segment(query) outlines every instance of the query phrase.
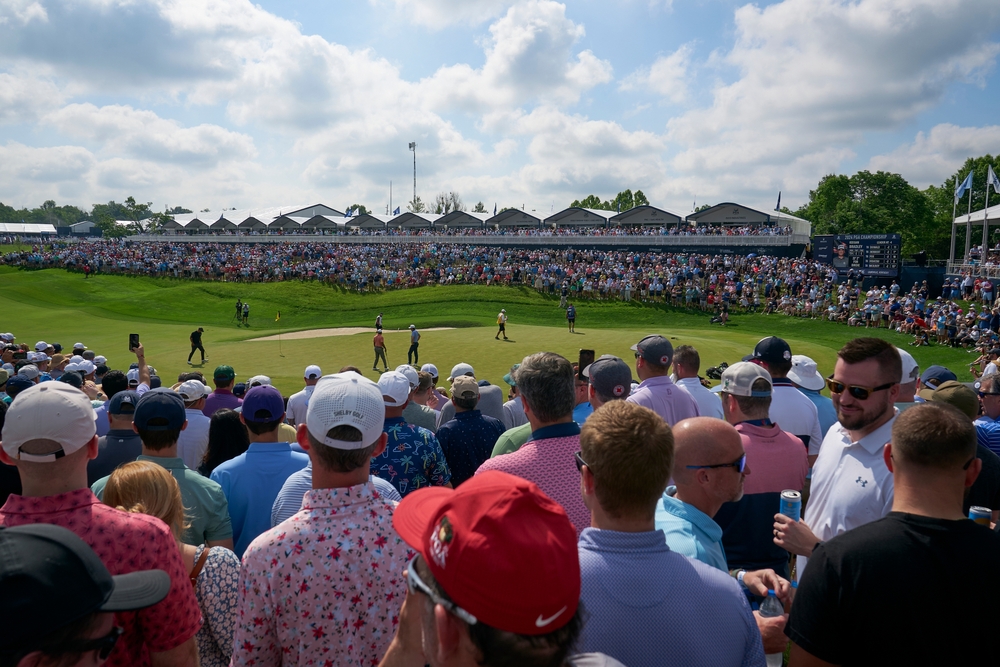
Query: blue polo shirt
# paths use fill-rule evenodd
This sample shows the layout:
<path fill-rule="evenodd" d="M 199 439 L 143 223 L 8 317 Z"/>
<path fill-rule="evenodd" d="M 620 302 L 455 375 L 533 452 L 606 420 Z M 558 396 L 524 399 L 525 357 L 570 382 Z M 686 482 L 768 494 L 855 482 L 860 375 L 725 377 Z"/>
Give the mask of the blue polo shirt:
<path fill-rule="evenodd" d="M 981 415 L 975 422 L 978 443 L 983 446 L 1000 455 L 1000 422 L 995 421 L 986 415 Z"/>
<path fill-rule="evenodd" d="M 711 518 L 693 506 L 675 498 L 676 487 L 669 487 L 658 504 L 655 515 L 655 525 L 657 530 L 663 531 L 666 543 L 672 550 L 728 573 L 727 561 L 722 542 L 723 529 Z"/>
<path fill-rule="evenodd" d="M 287 478 L 308 465 L 309 461 L 308 455 L 294 451 L 288 442 L 275 443 L 251 443 L 247 452 L 221 464 L 212 471 L 211 479 L 220 485 L 229 503 L 229 512 L 232 523 L 235 554 L 241 558 L 248 545 L 259 535 L 271 528 L 271 510 L 277 496 Z"/>
<path fill-rule="evenodd" d="M 456 413 L 454 418 L 439 428 L 436 435 L 451 472 L 451 482 L 455 488 L 473 476 L 480 465 L 489 459 L 496 442 L 505 431 L 503 423 L 492 417 L 484 415 L 477 409 Z"/>
<path fill-rule="evenodd" d="M 815 405 L 817 409 L 821 432 L 823 438 L 832 425 L 838 421 L 836 411 L 830 398 L 822 395 L 820 392 L 798 387 L 798 390 L 803 394 Z"/>
<path fill-rule="evenodd" d="M 714 667 L 720 665 L 764 667 L 765 657 L 760 634 L 746 598 L 737 582 L 729 574 L 677 553 L 665 544 L 663 531 L 632 533 L 587 528 L 582 531 L 578 544 L 581 573 L 581 602 L 587 613 L 577 650 L 581 652 L 602 652 L 631 667 Z"/>

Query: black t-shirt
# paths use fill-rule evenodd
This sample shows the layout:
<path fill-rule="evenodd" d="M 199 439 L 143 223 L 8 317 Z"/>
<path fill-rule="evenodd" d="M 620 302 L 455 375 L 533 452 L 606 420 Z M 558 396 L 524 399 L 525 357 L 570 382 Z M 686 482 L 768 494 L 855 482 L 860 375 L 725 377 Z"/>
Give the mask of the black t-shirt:
<path fill-rule="evenodd" d="M 982 470 L 970 490 L 965 499 L 963 511 L 967 515 L 971 506 L 975 505 L 1000 511 L 1000 457 L 980 443 L 977 447 L 977 457 L 982 460 Z"/>
<path fill-rule="evenodd" d="M 969 520 L 950 521 L 894 512 L 886 517 L 864 525 L 825 542 L 811 556 L 792 607 L 785 633 L 800 647 L 820 659 L 839 665 L 959 665 L 992 663 L 996 658 L 992 630 L 1000 624 L 1000 535 Z"/>
<path fill-rule="evenodd" d="M 202 331 L 194 330 L 190 335 L 190 340 L 193 345 L 200 345 L 202 337 Z"/>

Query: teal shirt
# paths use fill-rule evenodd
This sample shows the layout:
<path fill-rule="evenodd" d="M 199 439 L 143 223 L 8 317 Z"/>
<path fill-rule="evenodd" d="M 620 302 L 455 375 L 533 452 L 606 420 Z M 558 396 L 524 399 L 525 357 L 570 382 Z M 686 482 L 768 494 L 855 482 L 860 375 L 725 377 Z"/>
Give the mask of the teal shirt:
<path fill-rule="evenodd" d="M 723 530 L 714 520 L 696 508 L 673 497 L 676 487 L 669 487 L 658 504 L 655 515 L 655 528 L 664 532 L 667 546 L 672 550 L 728 573 L 728 566 L 722 542 Z"/>
<path fill-rule="evenodd" d="M 209 542 L 231 539 L 233 535 L 227 500 L 219 484 L 186 467 L 181 458 L 170 458 L 152 457 L 141 455 L 136 460 L 153 462 L 168 470 L 178 482 L 185 510 L 185 518 L 189 526 L 182 536 L 182 542 L 196 546 Z M 103 500 L 103 492 L 109 477 L 105 477 L 96 481 L 91 488 L 97 497 Z"/>

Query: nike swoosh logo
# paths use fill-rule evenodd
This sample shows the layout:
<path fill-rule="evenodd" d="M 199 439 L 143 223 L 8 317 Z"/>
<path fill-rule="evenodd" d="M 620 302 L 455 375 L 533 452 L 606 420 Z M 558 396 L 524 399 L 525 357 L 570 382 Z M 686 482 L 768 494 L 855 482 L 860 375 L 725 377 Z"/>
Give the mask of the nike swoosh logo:
<path fill-rule="evenodd" d="M 567 606 L 565 606 L 552 616 L 548 618 L 543 618 L 540 614 L 535 623 L 536 627 L 542 628 L 548 625 L 558 618 L 567 608 Z"/>

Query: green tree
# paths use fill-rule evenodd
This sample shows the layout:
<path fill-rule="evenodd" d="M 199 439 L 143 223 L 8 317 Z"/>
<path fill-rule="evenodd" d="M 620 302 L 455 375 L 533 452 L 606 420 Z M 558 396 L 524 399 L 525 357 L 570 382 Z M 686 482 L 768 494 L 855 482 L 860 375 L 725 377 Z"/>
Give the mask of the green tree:
<path fill-rule="evenodd" d="M 837 206 L 843 201 L 852 198 L 850 179 L 847 175 L 836 175 L 830 174 L 821 179 L 816 189 L 809 192 L 809 203 L 797 211 L 796 215 L 813 222 L 813 234 L 823 234 L 834 233 Z"/>
<path fill-rule="evenodd" d="M 94 223 L 97 228 L 101 230 L 103 238 L 119 238 L 127 236 L 132 233 L 127 227 L 117 224 L 116 219 L 107 213 L 103 213 L 94 217 Z"/>
<path fill-rule="evenodd" d="M 712 207 L 712 205 L 708 204 L 703 204 L 703 205 L 696 207 L 694 213 L 701 212 L 701 211 L 706 210 Z"/>
<path fill-rule="evenodd" d="M 641 190 L 636 190 L 634 197 L 634 206 L 648 206 L 649 202 L 647 198 Z"/>
<path fill-rule="evenodd" d="M 352 215 L 364 215 L 370 212 L 364 205 L 358 204 L 352 204 L 351 206 L 347 207 L 347 211 L 353 211 Z"/>
<path fill-rule="evenodd" d="M 134 197 L 130 196 L 124 202 L 123 207 L 125 215 L 124 219 L 129 221 L 135 234 L 140 234 L 144 231 L 141 222 L 151 217 L 152 213 L 151 208 L 153 202 L 148 202 L 144 204 L 137 203 Z"/>
<path fill-rule="evenodd" d="M 181 206 L 169 207 L 169 205 L 166 209 L 165 213 L 172 215 L 183 214 L 187 214 L 192 213 L 192 211 Z"/>
<path fill-rule="evenodd" d="M 472 212 L 483 213 L 487 212 L 485 208 L 483 201 L 479 201 L 475 206 Z"/>
<path fill-rule="evenodd" d="M 407 207 L 408 210 L 415 213 L 421 213 L 426 211 L 426 206 L 423 202 L 421 198 L 417 194 L 412 201 L 408 202 Z"/>

